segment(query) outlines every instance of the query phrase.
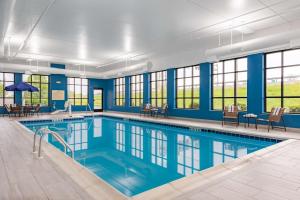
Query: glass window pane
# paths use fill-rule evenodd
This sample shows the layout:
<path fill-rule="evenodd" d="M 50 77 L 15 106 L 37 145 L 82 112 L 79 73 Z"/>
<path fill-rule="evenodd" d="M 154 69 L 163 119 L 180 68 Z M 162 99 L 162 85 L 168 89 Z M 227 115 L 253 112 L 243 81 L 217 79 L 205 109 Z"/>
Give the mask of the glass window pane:
<path fill-rule="evenodd" d="M 40 75 L 32 75 L 31 78 L 32 80 L 30 81 L 38 83 L 40 82 Z"/>
<path fill-rule="evenodd" d="M 270 112 L 272 108 L 277 107 L 281 107 L 281 99 L 279 98 L 267 98 L 266 101 L 266 111 L 269 112 Z"/>
<path fill-rule="evenodd" d="M 199 97 L 200 95 L 200 87 L 193 87 L 193 97 Z"/>
<path fill-rule="evenodd" d="M 88 98 L 88 87 L 86 86 L 82 86 L 82 98 Z"/>
<path fill-rule="evenodd" d="M 276 53 L 267 54 L 266 56 L 266 68 L 278 67 L 282 65 L 281 52 L 278 52 Z"/>
<path fill-rule="evenodd" d="M 188 67 L 186 68 L 185 69 L 185 77 L 192 77 L 192 67 Z"/>
<path fill-rule="evenodd" d="M 225 84 L 224 85 L 224 97 L 234 97 L 234 83 L 227 83 Z"/>
<path fill-rule="evenodd" d="M 186 85 L 185 90 L 184 96 L 187 97 L 192 97 L 192 87 L 191 86 L 187 86 Z"/>
<path fill-rule="evenodd" d="M 235 70 L 235 60 L 227 60 L 229 61 L 225 61 L 224 64 L 224 72 L 226 73 L 230 72 L 234 72 Z"/>
<path fill-rule="evenodd" d="M 31 76 L 29 75 L 23 74 L 23 81 L 26 82 L 30 82 L 31 80 Z"/>
<path fill-rule="evenodd" d="M 237 59 L 236 63 L 237 65 L 237 71 L 246 71 L 247 69 L 247 58 L 240 58 L 242 59 Z"/>
<path fill-rule="evenodd" d="M 81 85 L 81 79 L 79 78 L 75 78 L 75 84 L 77 85 Z"/>
<path fill-rule="evenodd" d="M 194 66 L 193 69 L 193 76 L 200 76 L 200 66 Z"/>
<path fill-rule="evenodd" d="M 237 98 L 237 106 L 238 106 L 240 110 L 245 111 L 247 110 L 247 99 L 245 98 Z"/>
<path fill-rule="evenodd" d="M 49 94 L 48 88 L 48 84 L 41 84 L 41 91 L 40 89 L 41 94 L 41 98 L 49 99 L 48 98 L 48 92 Z"/>
<path fill-rule="evenodd" d="M 300 66 L 295 66 L 297 67 L 288 67 L 284 68 L 284 96 L 300 96 Z"/>
<path fill-rule="evenodd" d="M 177 108 L 184 108 L 183 103 L 183 99 L 177 99 Z"/>
<path fill-rule="evenodd" d="M 237 81 L 247 81 L 247 72 L 240 72 L 238 73 L 237 74 Z"/>
<path fill-rule="evenodd" d="M 74 78 L 68 78 L 68 84 L 74 84 Z"/>
<path fill-rule="evenodd" d="M 199 108 L 199 98 L 194 98 L 193 101 L 192 108 L 195 109 Z"/>
<path fill-rule="evenodd" d="M 48 76 L 41 76 L 41 82 L 44 83 L 48 83 L 49 81 L 48 80 Z"/>
<path fill-rule="evenodd" d="M 75 98 L 75 91 L 74 88 L 75 90 L 74 85 L 68 85 L 68 98 Z"/>
<path fill-rule="evenodd" d="M 299 65 L 300 63 L 300 49 L 298 49 L 296 50 L 284 51 L 283 55 L 284 59 L 284 66 L 293 65 Z"/>
<path fill-rule="evenodd" d="M 247 97 L 247 82 L 237 82 L 236 85 L 236 96 L 239 97 Z"/>
<path fill-rule="evenodd" d="M 220 98 L 214 98 L 213 101 L 213 110 L 223 110 L 222 101 L 222 99 Z"/>
<path fill-rule="evenodd" d="M 88 79 L 82 79 L 82 85 L 88 85 Z"/>
<path fill-rule="evenodd" d="M 285 108 L 287 108 L 288 112 L 293 113 L 299 113 L 300 111 L 300 98 L 284 98 L 283 103 Z"/>
<path fill-rule="evenodd" d="M 281 96 L 281 69 L 279 68 L 275 68 L 277 69 L 267 69 L 266 72 L 266 78 L 267 82 L 266 85 L 267 95 L 268 97 L 273 96 Z"/>
<path fill-rule="evenodd" d="M 219 63 L 214 63 L 213 66 L 213 74 L 223 73 L 223 62 L 217 62 Z"/>
<path fill-rule="evenodd" d="M 75 85 L 75 98 L 81 98 L 81 86 L 79 85 Z"/>
<path fill-rule="evenodd" d="M 192 99 L 185 99 L 185 108 L 188 108 L 189 109 L 193 108 L 192 101 Z"/>
<path fill-rule="evenodd" d="M 4 73 L 5 78 L 4 76 L 5 80 L 6 81 L 14 81 L 14 74 L 12 73 Z"/>
<path fill-rule="evenodd" d="M 232 98 L 225 98 L 224 101 L 224 107 L 228 107 L 229 106 L 234 105 L 234 99 Z"/>

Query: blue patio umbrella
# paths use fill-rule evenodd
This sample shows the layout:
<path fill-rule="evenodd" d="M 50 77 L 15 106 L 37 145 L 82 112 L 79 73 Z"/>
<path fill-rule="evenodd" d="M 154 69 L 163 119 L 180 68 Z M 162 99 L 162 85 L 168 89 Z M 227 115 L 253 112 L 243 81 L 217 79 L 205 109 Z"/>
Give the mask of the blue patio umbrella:
<path fill-rule="evenodd" d="M 5 87 L 5 91 L 24 91 L 35 92 L 39 91 L 39 89 L 29 84 L 24 82 L 22 82 L 8 86 Z"/>

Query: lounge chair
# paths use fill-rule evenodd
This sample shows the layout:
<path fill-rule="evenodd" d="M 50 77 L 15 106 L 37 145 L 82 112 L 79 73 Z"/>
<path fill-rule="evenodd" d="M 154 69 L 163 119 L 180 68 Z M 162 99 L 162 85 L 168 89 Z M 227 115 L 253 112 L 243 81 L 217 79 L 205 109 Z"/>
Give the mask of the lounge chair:
<path fill-rule="evenodd" d="M 40 112 L 41 108 L 40 104 L 37 104 L 37 105 L 33 111 L 33 114 L 36 114 L 38 116 Z"/>
<path fill-rule="evenodd" d="M 285 108 L 282 108 L 278 107 L 276 108 L 272 108 L 271 112 L 268 114 L 268 118 L 264 119 L 265 118 L 259 118 L 257 119 L 256 128 L 257 130 L 257 126 L 258 122 L 266 122 L 268 125 L 268 132 L 270 131 L 270 127 L 272 127 L 272 129 L 276 128 L 280 128 L 285 130 L 286 132 L 286 128 L 283 116 L 284 114 Z M 281 123 L 282 121 L 283 127 L 278 126 L 274 126 L 274 123 Z"/>
<path fill-rule="evenodd" d="M 14 108 L 11 104 L 10 106 L 11 114 L 14 114 L 15 116 L 19 115 L 20 118 L 22 111 L 22 107 L 18 105 L 14 106 Z"/>
<path fill-rule="evenodd" d="M 4 104 L 5 109 L 9 117 L 11 116 L 11 111 L 10 107 L 6 104 Z"/>
<path fill-rule="evenodd" d="M 159 114 L 165 117 L 169 116 L 168 115 L 168 104 L 163 104 L 163 105 L 159 111 Z"/>
<path fill-rule="evenodd" d="M 222 125 L 223 127 L 225 123 L 237 124 L 235 125 L 238 126 L 239 124 L 239 111 L 238 106 L 230 105 L 232 106 L 226 106 L 224 109 L 222 121 Z"/>
<path fill-rule="evenodd" d="M 151 111 L 152 107 L 150 103 L 148 103 L 142 106 L 140 111 L 140 115 L 145 114 L 143 115 L 150 114 L 151 116 Z"/>

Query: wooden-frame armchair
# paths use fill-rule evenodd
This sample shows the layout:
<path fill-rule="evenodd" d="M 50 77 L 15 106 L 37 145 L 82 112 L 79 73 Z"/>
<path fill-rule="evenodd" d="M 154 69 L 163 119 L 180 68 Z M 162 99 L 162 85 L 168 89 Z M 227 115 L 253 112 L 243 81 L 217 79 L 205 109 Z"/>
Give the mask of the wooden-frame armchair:
<path fill-rule="evenodd" d="M 286 128 L 283 116 L 285 111 L 285 108 L 282 108 L 278 107 L 276 108 L 272 108 L 270 113 L 268 114 L 268 118 L 264 119 L 265 118 L 259 118 L 257 119 L 256 128 L 257 130 L 257 126 L 258 122 L 266 122 L 268 125 L 268 133 L 270 130 L 270 126 L 272 129 L 277 128 L 284 129 L 286 132 Z M 275 126 L 274 127 L 274 123 L 279 124 L 277 123 L 282 123 L 283 125 L 283 127 L 277 126 L 279 125 Z"/>
<path fill-rule="evenodd" d="M 235 125 L 238 126 L 239 124 L 239 111 L 238 106 L 230 105 L 232 106 L 225 106 L 224 108 L 222 121 L 222 125 L 223 127 L 225 123 L 237 124 Z"/>

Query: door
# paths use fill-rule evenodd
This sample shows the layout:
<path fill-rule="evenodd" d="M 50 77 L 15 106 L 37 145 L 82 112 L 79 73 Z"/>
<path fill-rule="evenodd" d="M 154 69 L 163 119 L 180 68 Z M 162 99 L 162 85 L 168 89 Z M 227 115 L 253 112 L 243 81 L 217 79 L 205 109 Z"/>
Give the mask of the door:
<path fill-rule="evenodd" d="M 94 88 L 93 95 L 94 93 L 94 101 L 93 99 L 94 105 L 94 112 L 99 112 L 103 111 L 103 89 L 99 88 Z"/>

